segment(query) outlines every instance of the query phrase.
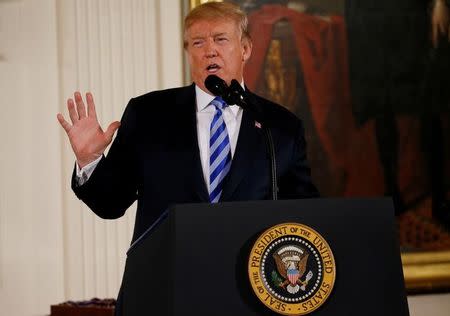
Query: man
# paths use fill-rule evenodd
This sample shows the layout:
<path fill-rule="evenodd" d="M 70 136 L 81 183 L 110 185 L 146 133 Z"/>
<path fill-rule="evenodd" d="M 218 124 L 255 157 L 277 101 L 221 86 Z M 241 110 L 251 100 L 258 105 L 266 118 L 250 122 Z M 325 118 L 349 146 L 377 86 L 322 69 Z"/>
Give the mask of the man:
<path fill-rule="evenodd" d="M 249 101 L 260 106 L 265 118 L 263 122 L 255 121 L 251 114 L 234 105 L 225 105 L 211 94 L 205 86 L 204 81 L 208 75 L 215 74 L 230 84 L 233 78 L 243 83 L 243 68 L 251 53 L 252 47 L 247 28 L 247 18 L 239 8 L 229 3 L 207 3 L 193 10 L 185 19 L 185 44 L 194 84 L 187 87 L 152 92 L 130 100 L 121 122 L 113 122 L 104 132 L 98 124 L 92 94 L 86 94 L 87 112 L 79 91 L 67 103 L 72 125 L 58 113 L 58 120 L 67 133 L 78 163 L 72 181 L 74 192 L 101 218 L 119 218 L 137 198 L 138 202 L 133 240 L 142 234 L 162 213 L 170 204 L 183 203 L 252 200 L 267 199 L 270 195 L 270 165 L 267 157 L 264 136 L 261 130 L 261 123 L 270 128 L 274 139 L 276 153 L 280 198 L 294 198 L 315 197 L 319 194 L 311 181 L 309 168 L 306 162 L 306 150 L 302 123 L 292 114 L 280 106 L 248 92 Z M 118 133 L 106 157 L 102 155 L 120 124 Z"/>
<path fill-rule="evenodd" d="M 204 81 L 209 74 L 216 74 L 229 84 L 233 78 L 243 83 L 243 69 L 252 52 L 246 16 L 239 8 L 229 3 L 207 3 L 196 8 L 186 17 L 184 40 L 194 84 L 187 87 L 152 92 L 130 100 L 121 122 L 112 122 L 104 132 L 97 121 L 93 96 L 88 92 L 86 96 L 87 112 L 79 91 L 67 103 L 71 124 L 58 114 L 58 120 L 67 133 L 78 163 L 72 181 L 74 192 L 101 218 L 117 218 L 123 215 L 129 206 L 137 199 L 138 203 L 133 241 L 148 228 L 170 204 L 214 201 L 210 199 L 211 184 L 210 165 L 210 128 L 215 116 L 220 115 L 226 126 L 230 159 L 228 170 L 223 171 L 218 201 L 269 199 L 271 189 L 269 166 L 261 124 L 248 113 L 235 105 L 225 106 L 221 111 L 211 104 L 214 98 L 205 86 Z M 274 139 L 277 161 L 280 198 L 297 198 L 314 197 L 319 194 L 311 181 L 309 168 L 306 162 L 306 151 L 302 122 L 282 107 L 248 92 L 249 98 L 262 109 L 265 119 L 264 124 L 271 129 Z M 119 126 L 121 126 L 107 157 L 102 155 Z"/>

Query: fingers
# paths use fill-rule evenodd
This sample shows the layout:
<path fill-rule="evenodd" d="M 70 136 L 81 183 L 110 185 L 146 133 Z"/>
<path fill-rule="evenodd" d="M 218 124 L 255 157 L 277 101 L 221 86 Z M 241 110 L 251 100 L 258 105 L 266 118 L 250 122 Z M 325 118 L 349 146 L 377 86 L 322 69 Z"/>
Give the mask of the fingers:
<path fill-rule="evenodd" d="M 93 118 L 97 119 L 95 107 L 95 105 L 92 93 L 88 92 L 87 94 L 86 92 L 86 98 L 88 110 L 88 116 Z"/>
<path fill-rule="evenodd" d="M 88 108 L 87 111 L 80 92 L 76 91 L 74 94 L 74 99 L 67 99 L 67 106 L 72 124 L 75 124 L 79 120 L 88 116 L 97 119 L 94 101 L 93 96 L 90 92 L 86 93 L 86 99 Z"/>
<path fill-rule="evenodd" d="M 80 93 L 78 91 L 74 93 L 75 102 L 76 104 L 76 108 L 78 113 L 79 119 L 85 118 L 87 116 L 86 113 L 86 109 Z"/>
<path fill-rule="evenodd" d="M 67 106 L 69 114 L 69 116 L 72 122 L 72 124 L 75 124 L 79 119 L 78 113 L 77 112 L 75 108 L 75 104 L 73 100 L 72 99 L 68 99 L 67 102 Z"/>
<path fill-rule="evenodd" d="M 69 131 L 71 127 L 71 126 L 64 118 L 62 114 L 58 113 L 57 116 L 57 118 L 60 124 L 66 132 L 67 133 L 69 133 Z"/>
<path fill-rule="evenodd" d="M 115 132 L 119 127 L 120 126 L 120 122 L 118 121 L 116 121 L 110 124 L 105 132 L 105 136 L 106 136 L 108 140 L 111 140 Z"/>

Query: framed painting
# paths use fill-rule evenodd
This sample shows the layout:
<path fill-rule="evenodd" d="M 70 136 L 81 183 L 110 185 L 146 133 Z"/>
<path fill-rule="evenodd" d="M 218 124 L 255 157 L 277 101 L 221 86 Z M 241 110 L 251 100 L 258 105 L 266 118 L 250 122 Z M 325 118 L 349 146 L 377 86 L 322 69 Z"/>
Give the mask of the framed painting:
<path fill-rule="evenodd" d="M 242 0 L 235 2 L 248 13 L 253 46 L 252 56 L 245 68 L 245 83 L 251 90 L 288 108 L 304 121 L 308 146 L 308 157 L 314 180 L 323 197 L 348 197 L 393 196 L 406 285 L 408 293 L 450 290 L 450 88 L 450 52 L 449 35 L 444 32 L 433 33 L 437 1 L 411 0 L 379 0 L 375 1 L 343 0 Z M 186 10 L 206 1 L 193 0 L 183 2 Z"/>

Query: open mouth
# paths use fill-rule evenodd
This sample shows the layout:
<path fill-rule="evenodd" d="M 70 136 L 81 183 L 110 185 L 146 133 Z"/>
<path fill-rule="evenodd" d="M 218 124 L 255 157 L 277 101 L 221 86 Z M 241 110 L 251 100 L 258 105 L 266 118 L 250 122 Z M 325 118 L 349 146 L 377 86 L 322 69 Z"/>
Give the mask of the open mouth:
<path fill-rule="evenodd" d="M 207 66 L 206 70 L 210 73 L 215 73 L 220 70 L 221 67 L 219 65 L 215 64 L 211 64 Z"/>

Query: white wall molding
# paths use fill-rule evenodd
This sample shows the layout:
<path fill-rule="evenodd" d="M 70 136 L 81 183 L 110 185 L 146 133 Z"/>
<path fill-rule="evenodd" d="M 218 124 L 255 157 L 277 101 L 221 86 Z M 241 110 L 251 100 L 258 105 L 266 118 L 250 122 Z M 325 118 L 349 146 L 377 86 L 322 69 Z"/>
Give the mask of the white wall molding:
<path fill-rule="evenodd" d="M 74 162 L 74 157 L 65 134 L 57 122 L 55 113 L 62 112 L 67 116 L 65 101 L 76 90 L 93 92 L 102 126 L 120 118 L 127 102 L 132 97 L 153 90 L 182 85 L 182 59 L 180 2 L 176 0 L 23 0 L 0 2 L 0 89 L 1 99 L 0 130 L 2 134 L 0 161 L 0 303 L 4 315 L 48 315 L 50 304 L 68 300 L 88 299 L 94 297 L 115 297 L 120 285 L 125 259 L 134 224 L 134 206 L 125 217 L 115 221 L 106 221 L 98 218 L 76 198 L 70 188 L 70 179 Z"/>

